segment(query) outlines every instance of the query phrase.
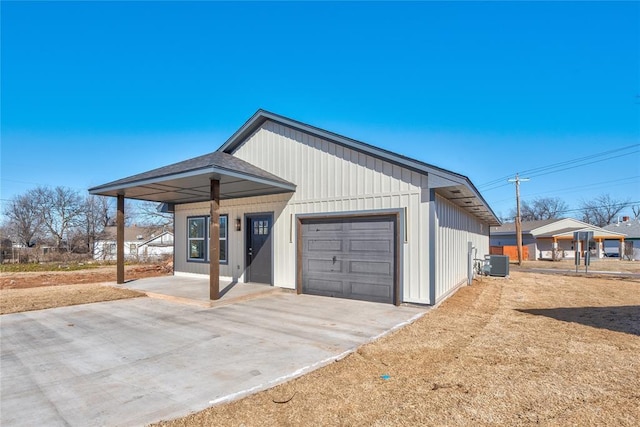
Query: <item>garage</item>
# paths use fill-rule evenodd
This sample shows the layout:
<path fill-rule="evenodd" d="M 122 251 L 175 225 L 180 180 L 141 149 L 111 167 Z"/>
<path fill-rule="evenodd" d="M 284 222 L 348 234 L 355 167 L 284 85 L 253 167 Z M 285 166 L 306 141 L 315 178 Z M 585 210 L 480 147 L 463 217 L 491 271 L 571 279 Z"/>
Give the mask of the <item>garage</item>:
<path fill-rule="evenodd" d="M 299 251 L 301 292 L 307 294 L 388 303 L 397 303 L 397 251 L 397 215 L 377 215 L 376 216 L 350 217 L 309 218 L 300 220 L 300 240 Z"/>

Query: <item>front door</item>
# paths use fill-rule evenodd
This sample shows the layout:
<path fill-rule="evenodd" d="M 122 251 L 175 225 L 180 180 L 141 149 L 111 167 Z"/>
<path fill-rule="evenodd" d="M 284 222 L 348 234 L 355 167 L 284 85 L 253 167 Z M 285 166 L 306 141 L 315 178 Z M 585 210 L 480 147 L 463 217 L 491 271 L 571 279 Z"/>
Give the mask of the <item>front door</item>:
<path fill-rule="evenodd" d="M 273 219 L 272 214 L 253 214 L 246 217 L 247 242 L 246 246 L 247 250 L 247 270 L 246 274 L 248 282 L 255 282 L 259 283 L 272 284 L 272 251 L 271 234 Z"/>

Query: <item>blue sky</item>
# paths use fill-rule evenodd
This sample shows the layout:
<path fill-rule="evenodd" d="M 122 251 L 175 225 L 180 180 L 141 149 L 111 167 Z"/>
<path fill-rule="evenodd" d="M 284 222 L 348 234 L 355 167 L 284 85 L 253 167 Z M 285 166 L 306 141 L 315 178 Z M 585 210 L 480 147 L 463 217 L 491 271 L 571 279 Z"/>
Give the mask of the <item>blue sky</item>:
<path fill-rule="evenodd" d="M 319 3 L 119 2 L 1 2 L 1 198 L 3 202 L 37 185 L 62 185 L 80 190 L 215 150 L 258 109 L 262 108 L 466 175 L 474 182 L 497 214 L 506 216 L 515 205 L 513 185 L 506 183 L 507 175 L 610 151 L 589 164 L 535 177 L 520 186 L 523 200 L 545 196 L 562 198 L 574 209 L 584 200 L 603 193 L 640 202 L 640 2 L 573 2 Z M 499 185 L 483 185 L 500 178 Z"/>

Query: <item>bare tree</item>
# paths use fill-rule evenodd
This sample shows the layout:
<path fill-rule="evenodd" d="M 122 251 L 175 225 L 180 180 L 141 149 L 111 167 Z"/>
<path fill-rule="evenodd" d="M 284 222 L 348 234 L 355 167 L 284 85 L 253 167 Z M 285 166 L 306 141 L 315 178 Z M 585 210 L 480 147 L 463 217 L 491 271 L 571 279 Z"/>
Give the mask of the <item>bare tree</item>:
<path fill-rule="evenodd" d="M 561 198 L 555 197 L 544 197 L 535 199 L 531 202 L 523 201 L 521 205 L 521 217 L 523 221 L 528 221 L 554 219 L 561 218 L 563 213 L 568 210 L 568 206 Z M 513 211 L 511 216 L 515 217 L 515 211 Z"/>
<path fill-rule="evenodd" d="M 82 200 L 77 191 L 64 187 L 59 186 L 54 188 L 44 187 L 37 187 L 34 191 L 40 216 L 43 224 L 51 234 L 56 243 L 57 248 L 61 248 L 70 229 L 78 225 L 83 209 Z"/>
<path fill-rule="evenodd" d="M 630 204 L 630 200 L 618 200 L 614 199 L 608 194 L 603 194 L 591 200 L 582 202 L 581 209 L 583 213 L 582 217 L 583 221 L 600 227 L 610 224 L 615 217 Z"/>
<path fill-rule="evenodd" d="M 25 194 L 14 197 L 9 203 L 4 213 L 8 219 L 7 226 L 16 242 L 28 247 L 33 245 L 36 238 L 40 232 L 43 224 L 42 219 L 34 190 L 30 190 Z"/>
<path fill-rule="evenodd" d="M 82 224 L 86 245 L 87 252 L 93 254 L 96 239 L 112 221 L 114 214 L 113 209 L 107 198 L 102 196 L 89 195 L 84 199 L 82 215 Z"/>
<path fill-rule="evenodd" d="M 635 206 L 631 206 L 632 211 L 634 216 L 634 219 L 640 219 L 640 205 L 633 205 Z"/>
<path fill-rule="evenodd" d="M 137 204 L 135 216 L 138 222 L 148 225 L 154 225 L 168 227 L 172 227 L 174 217 L 172 212 L 164 212 L 160 210 L 162 204 L 150 201 L 142 201 Z"/>

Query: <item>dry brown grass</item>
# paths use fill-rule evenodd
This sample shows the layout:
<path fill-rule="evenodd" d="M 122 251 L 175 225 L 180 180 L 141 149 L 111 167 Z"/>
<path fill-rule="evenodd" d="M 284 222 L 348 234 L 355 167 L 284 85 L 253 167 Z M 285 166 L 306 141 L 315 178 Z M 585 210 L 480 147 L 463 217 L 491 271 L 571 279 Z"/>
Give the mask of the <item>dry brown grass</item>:
<path fill-rule="evenodd" d="M 462 289 L 438 308 L 408 327 L 368 345 L 344 359 L 292 381 L 232 403 L 211 408 L 178 420 L 157 424 L 164 426 L 198 426 L 202 425 L 257 426 L 343 425 L 347 426 L 428 425 L 640 425 L 640 281 L 548 275 L 514 272 L 509 279 L 491 278 Z"/>
<path fill-rule="evenodd" d="M 96 284 L 80 284 L 74 285 L 43 286 L 25 289 L 5 289 L 0 291 L 0 314 L 5 314 L 36 310 L 58 307 L 130 298 L 144 296 L 144 294 L 135 291 Z"/>

